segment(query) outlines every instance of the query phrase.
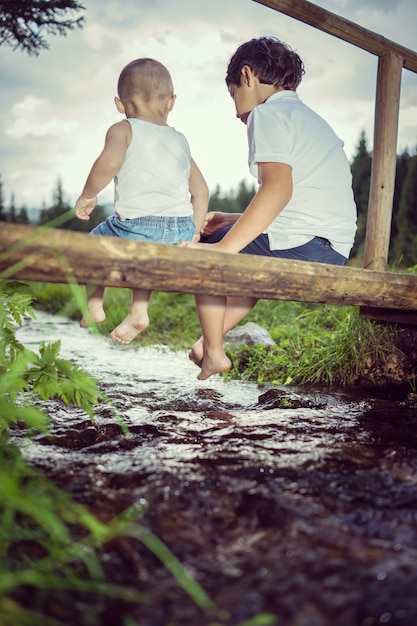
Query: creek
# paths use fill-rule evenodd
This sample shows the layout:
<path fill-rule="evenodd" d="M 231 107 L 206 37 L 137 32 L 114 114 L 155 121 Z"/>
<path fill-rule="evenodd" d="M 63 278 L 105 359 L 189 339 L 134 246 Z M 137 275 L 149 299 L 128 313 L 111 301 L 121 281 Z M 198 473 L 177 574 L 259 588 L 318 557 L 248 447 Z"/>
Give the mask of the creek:
<path fill-rule="evenodd" d="M 27 319 L 16 337 L 34 351 L 41 340 L 62 342 L 61 355 L 94 375 L 111 402 L 98 404 L 93 424 L 83 411 L 54 400 L 45 404 L 51 421 L 49 435 L 40 434 L 30 438 L 17 430 L 12 437 L 27 461 L 105 521 L 136 502 L 144 509 L 140 522 L 153 531 L 179 558 L 212 599 L 220 611 L 215 619 L 196 607 L 162 564 L 137 541 L 117 540 L 104 554 L 109 580 L 136 587 L 148 595 L 140 606 L 110 599 L 95 625 L 116 626 L 127 623 L 142 626 L 235 626 L 265 611 L 277 616 L 277 626 L 417 626 L 417 411 L 391 390 L 282 387 L 260 389 L 254 384 L 213 377 L 207 381 L 196 381 L 197 369 L 184 352 L 172 352 L 162 347 L 124 346 L 80 328 L 76 322 L 38 312 L 36 320 Z M 61 624 L 80 625 L 86 600 L 61 606 Z M 128 438 L 120 426 L 120 415 L 131 432 Z"/>

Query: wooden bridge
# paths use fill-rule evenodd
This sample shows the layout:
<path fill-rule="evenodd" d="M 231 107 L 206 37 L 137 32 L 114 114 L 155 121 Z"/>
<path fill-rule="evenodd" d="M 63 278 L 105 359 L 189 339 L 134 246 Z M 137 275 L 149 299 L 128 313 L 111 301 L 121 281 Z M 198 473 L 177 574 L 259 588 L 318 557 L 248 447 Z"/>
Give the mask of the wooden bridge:
<path fill-rule="evenodd" d="M 367 218 L 364 268 L 341 267 L 323 264 L 245 255 L 233 255 L 207 250 L 196 250 L 103 237 L 90 237 L 86 234 L 52 228 L 24 226 L 6 223 L 0 223 L 0 278 L 19 279 L 49 282 L 77 282 L 81 284 L 93 283 L 117 287 L 139 287 L 160 291 L 250 296 L 259 298 L 361 306 L 361 315 L 375 319 L 408 324 L 417 324 L 417 276 L 388 271 L 388 255 L 394 190 L 401 77 L 403 68 L 417 73 L 417 53 L 304 0 L 253 0 L 297 19 L 376 55 L 378 59 L 373 156 L 370 193 Z"/>

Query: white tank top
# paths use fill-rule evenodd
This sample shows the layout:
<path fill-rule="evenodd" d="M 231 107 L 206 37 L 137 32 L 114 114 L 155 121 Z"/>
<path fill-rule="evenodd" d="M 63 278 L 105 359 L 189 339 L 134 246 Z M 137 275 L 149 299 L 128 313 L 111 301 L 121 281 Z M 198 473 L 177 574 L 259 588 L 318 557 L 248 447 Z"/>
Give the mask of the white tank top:
<path fill-rule="evenodd" d="M 189 191 L 190 162 L 191 158 L 189 145 L 184 135 L 169 126 L 162 126 L 134 118 L 126 120 L 131 124 L 132 138 L 127 151 L 125 160 L 114 180 L 115 184 L 115 211 L 121 219 L 130 219 L 146 216 L 192 216 L 193 212 Z"/>

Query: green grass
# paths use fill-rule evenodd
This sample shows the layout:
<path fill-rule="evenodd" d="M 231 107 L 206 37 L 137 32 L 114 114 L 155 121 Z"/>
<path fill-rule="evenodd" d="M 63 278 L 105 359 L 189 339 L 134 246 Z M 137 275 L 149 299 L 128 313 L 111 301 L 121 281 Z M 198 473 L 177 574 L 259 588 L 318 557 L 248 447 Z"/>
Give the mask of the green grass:
<path fill-rule="evenodd" d="M 384 364 L 392 355 L 400 352 L 396 330 L 388 325 L 375 324 L 368 320 L 360 317 L 358 309 L 354 307 L 339 307 L 328 305 L 317 305 L 305 307 L 304 312 L 298 304 L 287 310 L 288 316 L 284 319 L 276 320 L 276 326 L 268 328 L 277 345 L 272 347 L 256 346 L 241 346 L 228 352 L 232 362 L 232 368 L 228 376 L 235 378 L 241 378 L 259 383 L 290 384 L 354 385 L 364 377 L 369 377 L 369 369 L 374 363 Z M 262 324 L 262 318 L 257 321 Z"/>
<path fill-rule="evenodd" d="M 391 354 L 399 352 L 395 327 L 375 323 L 360 317 L 357 307 L 341 307 L 331 305 L 265 300 L 261 300 L 243 323 L 251 321 L 267 329 L 277 345 L 272 347 L 252 346 L 227 347 L 228 354 L 232 361 L 232 367 L 226 377 L 249 380 L 262 384 L 324 384 L 353 385 L 364 375 L 370 363 L 377 362 L 383 363 Z M 153 292 L 149 309 L 151 325 L 134 340 L 139 345 L 164 345 L 173 350 L 187 350 L 201 333 L 192 295 Z M 72 286 L 32 283 L 31 288 L 35 299 L 34 306 L 53 313 L 80 319 L 85 305 L 84 288 Z M 99 325 L 99 331 L 107 335 L 128 313 L 130 302 L 130 290 L 109 288 L 105 296 L 106 321 Z"/>
<path fill-rule="evenodd" d="M 149 307 L 150 325 L 134 342 L 147 346 L 161 344 L 177 350 L 186 349 L 199 337 L 200 329 L 192 295 L 185 294 L 153 292 Z M 86 304 L 85 293 L 83 287 L 78 287 L 75 293 L 73 286 L 61 284 L 37 283 L 29 283 L 34 297 L 33 306 L 50 313 L 62 315 L 75 320 L 80 320 Z M 105 301 L 106 320 L 98 326 L 99 333 L 108 334 L 127 314 L 130 307 L 131 289 L 106 288 Z"/>

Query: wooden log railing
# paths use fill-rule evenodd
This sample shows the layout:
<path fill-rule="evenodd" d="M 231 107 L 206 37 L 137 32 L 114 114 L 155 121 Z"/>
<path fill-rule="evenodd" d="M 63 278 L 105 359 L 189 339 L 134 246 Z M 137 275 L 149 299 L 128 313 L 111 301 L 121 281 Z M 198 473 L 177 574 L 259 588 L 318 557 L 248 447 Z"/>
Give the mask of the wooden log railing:
<path fill-rule="evenodd" d="M 245 296 L 268 299 L 378 307 L 384 309 L 403 309 L 405 323 L 417 322 L 417 276 L 363 270 L 355 268 L 248 255 L 236 255 L 207 250 L 198 250 L 105 237 L 94 236 L 58 229 L 39 229 L 29 226 L 2 224 L 0 239 L 0 277 L 47 282 L 76 282 L 80 284 L 91 283 L 116 287 L 142 288 L 152 290 L 185 293 L 202 293 L 216 295 Z"/>

